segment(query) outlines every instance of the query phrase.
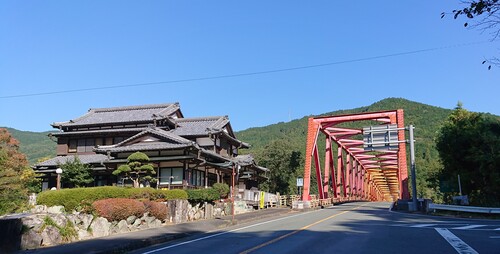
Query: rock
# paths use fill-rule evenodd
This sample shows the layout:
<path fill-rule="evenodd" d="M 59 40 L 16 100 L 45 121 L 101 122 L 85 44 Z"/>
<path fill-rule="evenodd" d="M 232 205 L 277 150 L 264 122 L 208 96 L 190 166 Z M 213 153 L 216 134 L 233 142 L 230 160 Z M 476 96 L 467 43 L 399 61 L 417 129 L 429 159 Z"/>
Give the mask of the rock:
<path fill-rule="evenodd" d="M 128 227 L 128 224 L 126 220 L 122 220 L 117 224 L 116 228 L 116 230 L 117 228 L 116 233 L 125 233 L 130 231 Z"/>
<path fill-rule="evenodd" d="M 67 221 L 67 217 L 63 214 L 48 214 L 49 217 L 60 227 L 64 227 L 66 225 Z"/>
<path fill-rule="evenodd" d="M 204 219 L 212 219 L 214 214 L 214 212 L 213 205 L 211 204 L 205 204 L 205 208 Z"/>
<path fill-rule="evenodd" d="M 145 224 L 149 224 L 157 218 L 150 216 L 149 216 L 144 219 L 145 223 Z"/>
<path fill-rule="evenodd" d="M 89 214 L 80 214 L 79 216 L 78 214 L 76 221 L 78 221 L 79 222 L 74 225 L 76 225 L 80 228 L 86 230 L 87 230 L 92 222 L 93 218 L 94 218 L 93 215 Z"/>
<path fill-rule="evenodd" d="M 110 233 L 110 222 L 108 222 L 108 220 L 102 217 L 97 217 L 99 218 L 94 219 L 90 226 L 90 228 L 94 237 L 99 237 L 108 236 Z"/>
<path fill-rule="evenodd" d="M 21 219 L 23 224 L 25 227 L 25 228 L 33 230 L 37 232 L 39 231 L 41 227 L 44 223 L 43 218 L 47 215 L 40 214 L 36 214 L 38 215 L 33 215 L 25 217 Z"/>
<path fill-rule="evenodd" d="M 80 221 L 77 216 L 79 215 L 73 214 L 70 214 L 66 215 L 66 217 L 67 221 L 71 222 L 75 227 L 78 224 L 77 221 L 80 222 Z"/>
<path fill-rule="evenodd" d="M 38 205 L 34 206 L 31 210 L 31 213 L 45 213 L 47 210 L 47 206 L 43 205 Z"/>
<path fill-rule="evenodd" d="M 21 242 L 20 249 L 23 250 L 34 249 L 39 248 L 42 244 L 43 239 L 41 235 L 36 232 L 38 231 L 34 230 L 28 230 L 28 231 L 21 235 Z"/>
<path fill-rule="evenodd" d="M 78 228 L 77 232 L 78 236 L 79 241 L 80 240 L 84 240 L 87 239 L 92 238 L 92 236 L 90 232 L 88 231 L 90 230 Z"/>
<path fill-rule="evenodd" d="M 58 214 L 60 214 L 64 212 L 64 206 L 51 206 L 53 207 L 48 207 L 47 209 L 47 213 Z"/>
<path fill-rule="evenodd" d="M 132 227 L 137 229 L 142 224 L 142 220 L 139 218 L 138 217 L 132 225 Z"/>
<path fill-rule="evenodd" d="M 127 223 L 129 224 L 133 224 L 137 218 L 138 217 L 131 215 L 133 216 L 129 216 L 126 220 Z"/>
<path fill-rule="evenodd" d="M 195 213 L 194 218 L 194 220 L 201 220 L 199 219 L 203 218 L 203 212 L 202 210 L 198 210 L 198 211 L 199 212 Z"/>
<path fill-rule="evenodd" d="M 62 243 L 62 238 L 59 231 L 60 230 L 53 226 L 46 226 L 44 230 L 41 232 L 42 244 L 40 245 L 45 246 L 50 246 L 57 245 L 61 243 Z"/>
<path fill-rule="evenodd" d="M 148 228 L 153 228 L 160 227 L 162 226 L 162 222 L 159 220 L 157 219 L 155 219 L 151 221 L 147 224 Z"/>

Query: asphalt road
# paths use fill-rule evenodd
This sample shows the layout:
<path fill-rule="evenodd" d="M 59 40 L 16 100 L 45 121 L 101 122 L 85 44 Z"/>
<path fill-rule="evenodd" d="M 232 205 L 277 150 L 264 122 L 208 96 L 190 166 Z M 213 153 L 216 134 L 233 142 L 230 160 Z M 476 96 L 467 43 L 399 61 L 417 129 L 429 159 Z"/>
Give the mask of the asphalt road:
<path fill-rule="evenodd" d="M 341 253 L 477 253 L 500 253 L 500 221 L 455 219 L 398 213 L 388 211 L 390 203 L 349 203 L 329 208 L 309 212 L 297 213 L 286 217 L 255 221 L 252 223 L 239 225 L 219 231 L 206 234 L 202 234 L 172 242 L 130 252 L 146 254 L 173 253 L 179 254 L 186 253 Z"/>

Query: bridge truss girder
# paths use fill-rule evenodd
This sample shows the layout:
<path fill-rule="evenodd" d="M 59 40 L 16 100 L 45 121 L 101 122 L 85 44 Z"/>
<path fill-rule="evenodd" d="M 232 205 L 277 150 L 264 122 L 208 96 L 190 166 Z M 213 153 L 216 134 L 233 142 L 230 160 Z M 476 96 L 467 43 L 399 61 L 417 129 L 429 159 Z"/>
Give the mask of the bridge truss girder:
<path fill-rule="evenodd" d="M 381 124 L 396 124 L 398 128 L 398 140 L 405 140 L 405 131 L 399 128 L 404 128 L 404 114 L 402 109 L 397 110 L 345 115 L 309 118 L 306 151 L 306 157 L 304 173 L 304 185 L 302 197 L 304 201 L 310 200 L 311 169 L 313 161 L 317 180 L 319 199 L 328 199 L 330 191 L 334 198 L 354 200 L 353 199 L 377 201 L 390 201 L 409 198 L 408 185 L 408 176 L 406 156 L 406 146 L 404 142 L 398 143 L 398 150 L 374 151 L 365 151 L 363 147 L 363 140 L 354 139 L 362 133 L 362 129 L 349 128 L 337 126 L 342 123 L 360 121 L 375 121 Z M 322 133 L 325 137 L 324 168 L 320 164 L 320 152 L 318 146 L 318 139 Z M 333 144 L 336 144 L 337 151 L 333 151 Z M 335 159 L 338 163 L 335 169 Z"/>

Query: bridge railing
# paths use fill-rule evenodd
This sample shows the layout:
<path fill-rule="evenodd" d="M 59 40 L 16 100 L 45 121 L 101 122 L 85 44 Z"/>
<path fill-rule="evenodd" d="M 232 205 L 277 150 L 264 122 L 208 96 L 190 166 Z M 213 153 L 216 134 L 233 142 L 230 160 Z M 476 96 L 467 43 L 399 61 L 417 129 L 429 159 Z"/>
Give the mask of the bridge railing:
<path fill-rule="evenodd" d="M 428 211 L 437 210 L 460 211 L 459 212 L 481 213 L 492 214 L 500 214 L 500 208 L 482 207 L 463 206 L 453 205 L 447 205 L 430 203 L 428 205 Z"/>

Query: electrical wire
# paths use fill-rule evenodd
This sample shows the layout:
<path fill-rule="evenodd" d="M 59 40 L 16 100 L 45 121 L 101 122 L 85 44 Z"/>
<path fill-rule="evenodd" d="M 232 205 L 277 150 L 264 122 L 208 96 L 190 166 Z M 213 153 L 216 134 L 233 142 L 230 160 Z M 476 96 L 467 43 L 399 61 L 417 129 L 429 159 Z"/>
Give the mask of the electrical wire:
<path fill-rule="evenodd" d="M 189 82 L 211 80 L 230 78 L 268 74 L 316 68 L 351 63 L 367 61 L 393 57 L 422 53 L 441 50 L 475 45 L 494 42 L 492 41 L 478 41 L 480 42 L 475 42 L 451 45 L 417 50 L 395 53 L 383 55 L 368 57 L 332 62 L 310 65 L 269 70 L 251 72 L 231 74 L 224 75 L 193 78 L 173 80 L 153 82 L 118 85 L 107 86 L 75 89 L 55 91 L 34 93 L 0 96 L 1 99 L 29 97 L 58 94 L 73 93 L 78 92 L 93 91 L 113 89 L 134 87 L 149 86 L 164 84 L 184 83 Z"/>

